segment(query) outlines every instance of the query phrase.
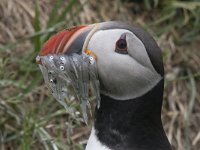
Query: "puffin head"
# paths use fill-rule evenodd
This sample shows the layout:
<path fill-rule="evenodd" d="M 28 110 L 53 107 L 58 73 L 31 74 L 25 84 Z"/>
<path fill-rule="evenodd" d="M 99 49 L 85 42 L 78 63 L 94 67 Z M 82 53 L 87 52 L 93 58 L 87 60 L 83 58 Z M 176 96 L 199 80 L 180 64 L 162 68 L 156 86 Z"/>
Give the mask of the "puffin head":
<path fill-rule="evenodd" d="M 122 100 L 133 99 L 142 96 L 150 90 L 161 80 L 163 76 L 163 72 L 161 56 L 160 50 L 152 38 L 145 32 L 138 28 L 134 28 L 128 25 L 122 23 L 116 22 L 108 22 L 100 24 L 100 29 L 93 34 L 88 45 L 88 49 L 92 51 L 97 57 L 97 67 L 100 79 L 101 93 L 111 97 L 117 100 Z M 161 64 L 157 67 L 156 64 Z"/>
<path fill-rule="evenodd" d="M 100 86 L 100 92 L 105 95 L 117 100 L 124 100 L 133 99 L 141 96 L 145 94 L 151 90 L 155 85 L 157 85 L 164 75 L 163 63 L 162 62 L 161 52 L 159 48 L 156 43 L 150 35 L 141 29 L 124 23 L 110 21 L 112 22 L 106 22 L 84 26 L 79 26 L 64 30 L 58 33 L 52 37 L 46 42 L 41 50 L 39 55 L 44 56 L 50 54 L 64 54 L 68 55 L 74 53 L 80 53 L 84 52 L 93 55 L 96 60 L 97 67 L 97 71 L 99 76 Z"/>

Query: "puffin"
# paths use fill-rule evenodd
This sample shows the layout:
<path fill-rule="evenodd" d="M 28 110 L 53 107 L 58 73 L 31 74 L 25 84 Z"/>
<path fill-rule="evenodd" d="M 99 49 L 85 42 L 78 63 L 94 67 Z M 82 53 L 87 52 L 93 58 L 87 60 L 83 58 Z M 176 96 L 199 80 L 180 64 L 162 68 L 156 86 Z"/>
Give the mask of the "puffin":
<path fill-rule="evenodd" d="M 101 99 L 100 106 L 95 108 L 94 123 L 85 150 L 171 150 L 171 146 L 162 125 L 161 114 L 164 86 L 164 69 L 161 51 L 159 47 L 151 35 L 144 31 L 142 28 L 125 23 L 116 21 L 109 21 L 107 22 L 97 23 L 89 25 L 82 25 L 63 30 L 54 35 L 47 41 L 39 52 L 39 56 L 45 56 L 51 54 L 61 54 L 65 55 L 86 53 L 91 55 L 95 58 L 97 70 L 99 78 L 100 90 L 100 97 Z"/>

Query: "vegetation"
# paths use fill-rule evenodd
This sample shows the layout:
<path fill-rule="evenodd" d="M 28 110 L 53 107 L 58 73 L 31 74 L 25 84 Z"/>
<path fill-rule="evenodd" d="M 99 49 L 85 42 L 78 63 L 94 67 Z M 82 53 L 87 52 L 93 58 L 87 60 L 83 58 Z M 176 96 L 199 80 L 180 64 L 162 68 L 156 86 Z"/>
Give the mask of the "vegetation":
<path fill-rule="evenodd" d="M 98 1 L 90 0 L 50 0 L 36 1 L 32 0 L 28 1 L 24 0 L 1 0 L 0 3 L 0 103 L 0 150 L 53 150 L 83 150 L 90 131 L 91 123 L 87 127 L 82 121 L 81 115 L 74 119 L 64 108 L 57 103 L 46 88 L 43 81 L 41 73 L 35 61 L 35 57 L 45 41 L 53 34 L 60 30 L 74 25 L 85 24 L 110 20 L 119 20 L 129 22 L 140 26 L 152 34 L 160 46 L 163 51 L 163 56 L 165 64 L 166 78 L 163 111 L 163 121 L 165 129 L 174 149 L 181 150 L 198 150 L 200 146 L 200 93 L 200 54 L 199 50 L 200 34 L 200 0 L 118 0 L 112 1 L 102 0 Z M 79 111 L 79 106 L 75 103 L 73 106 Z"/>

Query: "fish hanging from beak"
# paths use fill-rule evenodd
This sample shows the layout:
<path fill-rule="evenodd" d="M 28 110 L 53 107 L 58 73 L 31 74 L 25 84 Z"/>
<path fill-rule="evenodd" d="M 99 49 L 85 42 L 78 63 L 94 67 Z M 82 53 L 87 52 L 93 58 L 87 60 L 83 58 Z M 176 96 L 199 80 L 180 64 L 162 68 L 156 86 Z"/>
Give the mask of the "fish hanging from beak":
<path fill-rule="evenodd" d="M 36 58 L 36 62 L 39 66 L 44 78 L 44 80 L 48 88 L 51 92 L 55 99 L 69 111 L 69 107 L 67 104 L 65 99 L 70 95 L 69 91 L 70 87 L 72 87 L 80 103 L 81 109 L 83 114 L 83 118 L 86 124 L 88 123 L 87 107 L 91 108 L 90 107 L 89 100 L 89 91 L 91 88 L 95 92 L 97 103 L 97 107 L 100 108 L 100 100 L 99 83 L 97 70 L 96 63 L 97 58 L 93 52 L 87 49 L 87 45 L 90 38 L 95 31 L 97 26 L 94 26 L 88 33 L 83 44 L 81 52 L 68 54 L 62 52 L 66 46 L 70 41 L 73 36 L 81 36 L 76 34 L 83 28 L 82 26 L 66 30 L 67 31 L 62 31 L 48 40 L 42 49 L 40 53 Z M 63 47 L 63 49 L 59 49 L 59 47 Z M 82 35 L 84 33 L 78 33 Z"/>

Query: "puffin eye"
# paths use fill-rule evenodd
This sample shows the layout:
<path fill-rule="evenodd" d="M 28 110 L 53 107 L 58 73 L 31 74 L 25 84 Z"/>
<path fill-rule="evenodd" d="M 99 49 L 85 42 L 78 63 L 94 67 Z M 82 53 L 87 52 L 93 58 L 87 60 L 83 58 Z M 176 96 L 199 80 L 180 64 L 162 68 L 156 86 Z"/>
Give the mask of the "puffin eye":
<path fill-rule="evenodd" d="M 127 44 L 125 39 L 119 39 L 116 44 L 116 48 L 122 50 L 127 49 Z"/>
<path fill-rule="evenodd" d="M 120 38 L 116 43 L 115 52 L 122 54 L 128 54 L 127 47 L 126 36 L 125 32 L 124 34 L 122 34 Z"/>

